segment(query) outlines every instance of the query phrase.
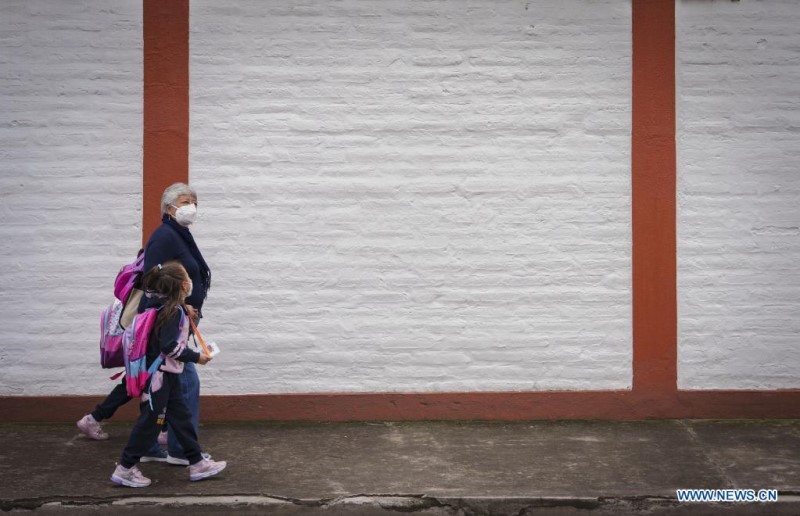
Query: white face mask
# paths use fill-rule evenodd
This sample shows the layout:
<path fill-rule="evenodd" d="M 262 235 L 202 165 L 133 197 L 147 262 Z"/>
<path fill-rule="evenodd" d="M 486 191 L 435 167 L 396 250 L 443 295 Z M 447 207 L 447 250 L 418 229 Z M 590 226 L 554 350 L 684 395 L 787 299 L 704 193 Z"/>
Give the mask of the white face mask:
<path fill-rule="evenodd" d="M 191 296 L 193 289 L 193 283 L 190 279 L 189 282 L 189 288 L 187 293 L 186 296 L 187 297 Z"/>
<path fill-rule="evenodd" d="M 195 222 L 197 214 L 197 208 L 195 204 L 189 204 L 183 206 L 177 207 L 173 205 L 176 209 L 175 216 L 176 221 L 180 224 L 184 226 L 188 226 Z"/>

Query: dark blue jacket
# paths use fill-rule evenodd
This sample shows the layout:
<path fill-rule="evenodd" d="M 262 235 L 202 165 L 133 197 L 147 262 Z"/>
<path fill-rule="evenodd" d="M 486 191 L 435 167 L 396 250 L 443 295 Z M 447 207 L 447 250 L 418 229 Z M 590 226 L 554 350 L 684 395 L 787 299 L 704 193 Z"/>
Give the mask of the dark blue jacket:
<path fill-rule="evenodd" d="M 200 311 L 207 295 L 207 287 L 209 279 L 203 277 L 202 266 L 192 253 L 189 243 L 180 235 L 176 229 L 165 220 L 151 235 L 145 247 L 144 271 L 147 272 L 155 266 L 173 260 L 179 261 L 185 268 L 193 284 L 192 294 L 186 298 L 185 303 Z M 140 312 L 152 304 L 147 297 L 143 297 L 139 308 Z M 199 254 L 199 250 L 195 251 Z"/>
<path fill-rule="evenodd" d="M 182 311 L 179 309 L 170 319 L 166 320 L 162 326 L 152 332 L 149 339 L 146 355 L 147 366 L 150 367 L 155 359 L 160 354 L 168 355 L 173 352 L 178 344 L 178 332 L 180 324 Z M 187 346 L 176 359 L 183 362 L 190 362 L 197 363 L 201 355 Z"/>

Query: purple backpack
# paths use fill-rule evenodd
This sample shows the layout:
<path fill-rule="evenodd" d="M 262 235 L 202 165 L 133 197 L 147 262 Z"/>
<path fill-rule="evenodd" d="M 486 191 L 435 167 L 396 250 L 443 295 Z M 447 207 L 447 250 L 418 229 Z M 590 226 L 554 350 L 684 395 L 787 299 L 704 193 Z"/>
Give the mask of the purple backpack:
<path fill-rule="evenodd" d="M 124 331 L 120 324 L 120 320 L 123 310 L 123 303 L 116 298 L 113 303 L 102 312 L 100 324 L 101 333 L 100 346 L 100 360 L 102 368 L 114 368 L 124 366 L 124 361 L 122 349 L 122 339 Z"/>
<path fill-rule="evenodd" d="M 130 300 L 135 306 L 131 305 L 132 309 L 137 309 L 140 296 L 131 296 L 138 284 L 143 270 L 144 262 L 144 253 L 142 248 L 133 262 L 122 267 L 118 273 L 114 285 L 114 294 L 116 299 L 101 313 L 100 327 L 101 331 L 100 346 L 100 360 L 102 368 L 109 368 L 124 367 L 124 362 L 122 344 L 122 337 L 125 330 L 122 324 L 123 313 L 127 314 L 126 306 Z M 111 378 L 115 379 L 120 375 L 116 375 Z"/>

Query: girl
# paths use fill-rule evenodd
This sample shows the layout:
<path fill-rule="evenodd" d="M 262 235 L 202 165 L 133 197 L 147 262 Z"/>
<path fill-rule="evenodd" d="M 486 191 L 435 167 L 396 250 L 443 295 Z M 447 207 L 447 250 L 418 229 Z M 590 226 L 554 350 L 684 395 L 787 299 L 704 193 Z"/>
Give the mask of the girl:
<path fill-rule="evenodd" d="M 123 451 L 120 462 L 111 477 L 112 482 L 131 487 L 146 487 L 152 482 L 144 477 L 136 465 L 154 442 L 164 422 L 165 413 L 169 413 L 170 425 L 186 453 L 189 464 L 189 475 L 192 482 L 219 474 L 226 466 L 226 461 L 214 461 L 203 456 L 191 420 L 191 415 L 182 394 L 179 376 L 185 361 L 203 365 L 212 359 L 208 354 L 196 352 L 185 346 L 188 339 L 188 325 L 183 306 L 184 300 L 192 291 L 192 282 L 183 266 L 176 260 L 152 268 L 143 278 L 143 287 L 148 296 L 162 302 L 148 344 L 146 361 L 148 368 L 161 353 L 165 356 L 164 362 L 150 379 L 150 387 L 142 397 L 140 405 L 140 415 L 133 428 L 127 445 Z"/>

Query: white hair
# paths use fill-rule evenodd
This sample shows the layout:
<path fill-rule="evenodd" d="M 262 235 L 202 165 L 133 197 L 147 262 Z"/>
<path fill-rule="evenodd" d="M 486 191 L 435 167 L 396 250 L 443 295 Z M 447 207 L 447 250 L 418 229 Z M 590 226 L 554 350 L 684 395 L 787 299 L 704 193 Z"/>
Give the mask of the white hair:
<path fill-rule="evenodd" d="M 162 214 L 166 213 L 169 206 L 174 204 L 181 195 L 189 195 L 196 200 L 197 199 L 197 195 L 194 189 L 188 185 L 183 183 L 174 183 L 165 189 L 162 195 L 161 202 L 161 206 Z"/>

